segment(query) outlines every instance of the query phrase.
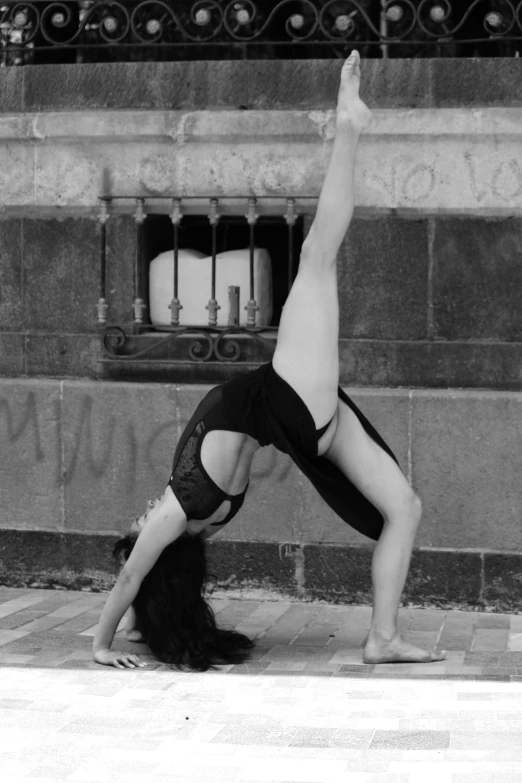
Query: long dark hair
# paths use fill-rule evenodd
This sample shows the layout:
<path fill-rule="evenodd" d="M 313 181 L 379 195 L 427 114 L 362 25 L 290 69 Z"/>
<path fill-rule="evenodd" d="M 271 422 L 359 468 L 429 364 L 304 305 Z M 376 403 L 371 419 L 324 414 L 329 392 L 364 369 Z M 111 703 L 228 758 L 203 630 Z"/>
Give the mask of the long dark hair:
<path fill-rule="evenodd" d="M 135 611 L 137 628 L 154 656 L 159 660 L 179 668 L 187 668 L 198 671 L 205 671 L 217 664 L 243 663 L 248 657 L 248 651 L 254 647 L 253 641 L 237 631 L 221 629 L 217 627 L 214 613 L 205 596 L 208 577 L 205 544 L 202 538 L 185 533 L 165 548 L 155 564 L 143 580 L 133 605 Z M 116 542 L 112 556 L 127 560 L 134 546 L 136 538 L 128 535 Z"/>

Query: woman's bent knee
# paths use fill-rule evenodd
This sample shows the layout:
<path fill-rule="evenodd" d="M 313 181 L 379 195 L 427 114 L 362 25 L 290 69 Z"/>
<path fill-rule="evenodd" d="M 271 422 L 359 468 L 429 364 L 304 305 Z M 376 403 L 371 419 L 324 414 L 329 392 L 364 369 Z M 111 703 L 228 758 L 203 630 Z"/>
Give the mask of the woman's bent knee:
<path fill-rule="evenodd" d="M 412 490 L 411 490 L 409 494 L 407 505 L 410 519 L 411 519 L 412 523 L 418 526 L 420 522 L 422 515 L 422 502 L 419 496 Z"/>
<path fill-rule="evenodd" d="M 395 503 L 393 509 L 389 509 L 384 515 L 388 522 L 392 524 L 396 524 L 402 527 L 406 526 L 415 531 L 419 526 L 422 514 L 422 503 L 418 495 L 409 487 L 398 502 Z"/>

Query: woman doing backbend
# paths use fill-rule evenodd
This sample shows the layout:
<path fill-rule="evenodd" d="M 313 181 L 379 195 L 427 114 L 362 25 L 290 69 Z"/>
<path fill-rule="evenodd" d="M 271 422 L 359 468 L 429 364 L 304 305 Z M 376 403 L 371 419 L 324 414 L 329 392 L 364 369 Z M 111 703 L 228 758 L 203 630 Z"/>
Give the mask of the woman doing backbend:
<path fill-rule="evenodd" d="M 354 167 L 358 138 L 372 115 L 359 97 L 360 63 L 358 53 L 354 51 L 343 66 L 336 115 L 336 134 L 314 221 L 302 247 L 298 273 L 283 310 L 273 361 L 212 389 L 196 410 L 177 447 L 170 481 L 162 498 L 149 504 L 148 510 L 132 524 L 129 535 L 116 544 L 115 552 L 124 554 L 125 563 L 103 610 L 92 648 L 96 662 L 121 668 L 142 665 L 139 656 L 110 650 L 119 621 L 130 607 L 131 629 L 128 638 L 141 638 L 161 661 L 203 671 L 214 663 L 239 662 L 246 658 L 253 642 L 237 632 L 217 629 L 213 613 L 205 599 L 206 566 L 203 540 L 232 518 L 240 508 L 247 490 L 252 458 L 259 447 L 272 444 L 290 456 L 341 518 L 376 542 L 372 564 L 374 600 L 371 628 L 362 653 L 365 663 L 442 660 L 444 652 L 427 652 L 404 642 L 398 632 L 398 611 L 422 507 L 385 442 L 339 387 L 338 329 L 339 325 L 336 256 L 349 225 L 354 207 Z"/>

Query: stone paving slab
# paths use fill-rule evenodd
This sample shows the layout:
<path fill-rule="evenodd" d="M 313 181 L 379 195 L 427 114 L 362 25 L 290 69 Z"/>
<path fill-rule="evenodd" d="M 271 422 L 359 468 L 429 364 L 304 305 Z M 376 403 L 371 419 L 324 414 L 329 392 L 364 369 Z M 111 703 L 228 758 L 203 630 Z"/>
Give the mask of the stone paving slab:
<path fill-rule="evenodd" d="M 250 662 L 205 673 L 178 672 L 151 660 L 145 669 L 122 671 L 96 665 L 91 658 L 92 635 L 106 596 L 80 592 L 0 588 L 0 619 L 11 621 L 0 629 L 0 778 L 3 783 L 51 783 L 74 781 L 89 783 L 211 783 L 225 781 L 235 783 L 426 783 L 512 783 L 522 779 L 522 627 L 521 616 L 409 608 L 401 612 L 401 626 L 406 639 L 440 645 L 446 639 L 464 641 L 441 663 L 367 666 L 361 662 L 360 642 L 370 623 L 371 608 L 254 600 L 223 593 L 211 600 L 219 623 L 256 636 L 257 643 Z M 126 642 L 121 624 L 117 644 L 129 650 L 142 651 L 144 647 Z"/>

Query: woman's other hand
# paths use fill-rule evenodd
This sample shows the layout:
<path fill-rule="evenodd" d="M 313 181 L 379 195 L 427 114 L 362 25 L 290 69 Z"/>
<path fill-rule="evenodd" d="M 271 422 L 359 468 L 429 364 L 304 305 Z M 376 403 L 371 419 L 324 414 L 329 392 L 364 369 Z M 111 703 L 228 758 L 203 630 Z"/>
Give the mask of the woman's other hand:
<path fill-rule="evenodd" d="M 93 656 L 95 661 L 100 664 L 109 666 L 113 666 L 120 669 L 142 667 L 146 665 L 137 655 L 119 652 L 108 649 L 102 649 L 95 651 Z"/>

